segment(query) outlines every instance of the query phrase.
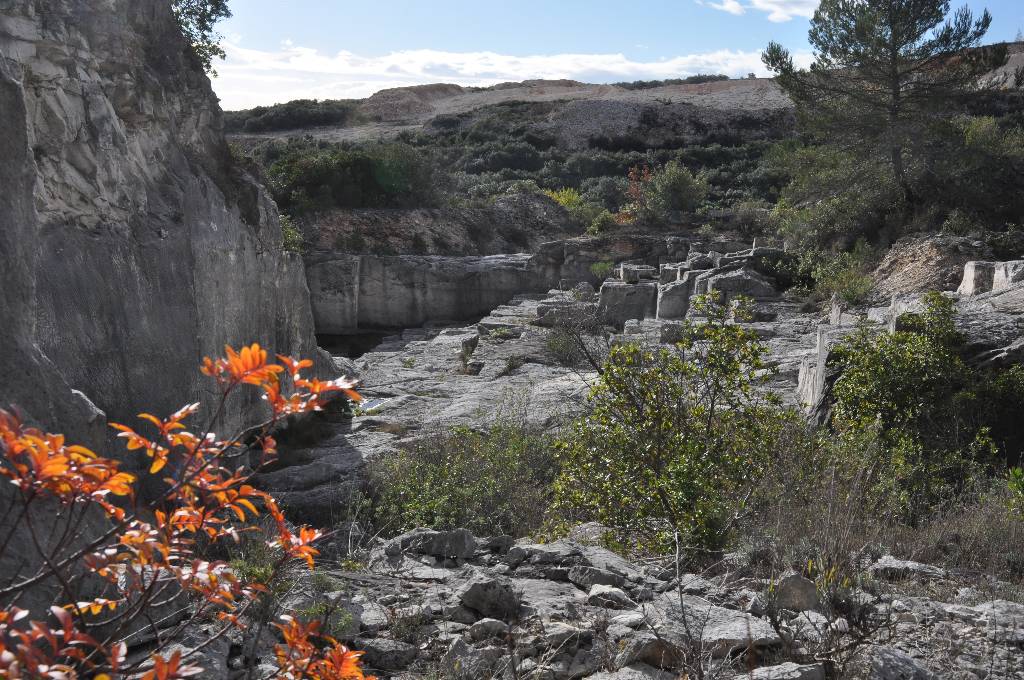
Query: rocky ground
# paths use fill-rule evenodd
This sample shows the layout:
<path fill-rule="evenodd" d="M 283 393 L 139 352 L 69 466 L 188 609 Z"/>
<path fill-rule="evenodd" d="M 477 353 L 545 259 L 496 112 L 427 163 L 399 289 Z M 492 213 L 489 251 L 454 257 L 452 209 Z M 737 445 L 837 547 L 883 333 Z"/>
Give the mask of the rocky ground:
<path fill-rule="evenodd" d="M 700 575 L 677 575 L 663 563 L 633 563 L 595 543 L 593 526 L 568 540 L 542 545 L 505 537 L 475 538 L 467 533 L 420 530 L 377 545 L 365 570 L 326 569 L 332 591 L 306 597 L 339 603 L 348 635 L 383 677 L 692 678 L 698 665 L 704 677 L 829 678 L 841 662 L 855 678 L 1024 677 L 1024 606 L 1005 599 L 1021 597 L 1010 585 L 881 556 L 865 565 L 865 586 L 856 625 L 810 596 L 814 591 L 794 575 L 782 589 L 734 555 Z M 671 342 L 689 311 L 684 302 L 695 292 L 753 295 L 755 317 L 746 322 L 767 344 L 776 371 L 768 387 L 789 403 L 813 410 L 827 389 L 827 357 L 835 341 L 865 324 L 884 331 L 899 313 L 916 308 L 920 291 L 892 298 L 888 305 L 845 310 L 836 305 L 822 310 L 781 293 L 765 268 L 766 260 L 785 255 L 767 247 L 720 253 L 698 244 L 679 262 L 622 264 L 597 292 L 585 283 L 543 294 L 518 296 L 473 325 L 405 330 L 356 360 L 334 358 L 341 369 L 361 376 L 367 401 L 353 417 L 327 413 L 304 434 L 316 441 L 285 450 L 285 466 L 261 476 L 261 484 L 280 498 L 294 518 L 323 525 L 325 509 L 343 510 L 367 459 L 454 423 L 483 427 L 510 404 L 525 403 L 531 422 L 553 429 L 584 407 L 587 389 L 597 375 L 585 365 L 564 365 L 548 341 L 553 327 L 569 310 L 599 312 L 609 323 L 610 341 Z M 924 280 L 949 279 L 949 267 L 965 269 L 957 297 L 959 326 L 969 335 L 977 362 L 1018 360 L 1024 328 L 1024 267 L 1018 262 L 959 261 L 964 243 L 949 243 Z M 919 274 L 923 262 L 910 258 L 905 265 Z M 341 544 L 325 547 L 326 555 L 346 552 Z M 897 276 L 899 267 L 891 262 L 884 271 Z"/>
<path fill-rule="evenodd" d="M 552 339 L 553 327 L 568 314 L 599 315 L 606 320 L 605 337 L 592 339 L 598 349 L 626 339 L 654 344 L 675 342 L 683 319 L 692 314 L 687 302 L 693 293 L 744 294 L 753 298 L 753 318 L 741 322 L 757 333 L 769 350 L 768 361 L 773 370 L 765 386 L 785 402 L 819 416 L 827 404 L 829 352 L 834 343 L 860 327 L 889 328 L 898 314 L 919 308 L 919 290 L 875 306 L 856 309 L 813 305 L 780 291 L 769 272 L 772 258 L 786 257 L 781 251 L 729 242 L 702 243 L 696 240 L 667 254 L 664 247 L 644 246 L 654 264 L 625 264 L 596 291 L 586 282 L 563 279 L 563 289 L 516 296 L 473 324 L 414 328 L 392 336 L 356 360 L 334 357 L 339 371 L 359 376 L 367 400 L 352 417 L 345 413 L 323 414 L 312 424 L 305 423 L 286 449 L 279 467 L 260 476 L 262 485 L 280 498 L 298 521 L 330 524 L 329 513 L 342 513 L 366 459 L 456 424 L 483 427 L 505 409 L 523 410 L 531 423 L 554 429 L 585 407 L 587 392 L 597 375 L 585 361 L 567 361 Z M 967 335 L 972 358 L 980 364 L 1019 360 L 1024 342 L 1024 283 L 1018 283 L 1022 270 L 1014 263 L 979 263 L 966 265 L 970 275 L 957 296 L 959 326 Z M 928 282 L 965 267 L 956 257 L 936 257 Z M 906 266 L 918 271 L 923 264 L 911 257 Z M 890 275 L 900 276 L 898 265 L 887 268 Z"/>
<path fill-rule="evenodd" d="M 760 578 L 745 555 L 731 554 L 700 574 L 677 570 L 670 561 L 632 562 L 598 545 L 600 527 L 585 524 L 568 539 L 542 544 L 506 537 L 475 537 L 465 530 L 442 532 L 419 529 L 377 545 L 365 570 L 326 569 L 319 578 L 323 599 L 333 604 L 332 626 L 366 653 L 365 662 L 383 677 L 412 678 L 674 679 L 687 677 L 821 680 L 842 669 L 856 677 L 896 680 L 935 678 L 1024 678 L 1024 606 L 998 597 L 999 584 L 949 573 L 933 566 L 882 556 L 866 562 L 863 582 L 850 597 L 856 604 L 841 614 L 832 603 L 820 600 L 814 583 L 795 573 Z M 308 596 L 291 604 L 307 605 L 315 599 Z"/>

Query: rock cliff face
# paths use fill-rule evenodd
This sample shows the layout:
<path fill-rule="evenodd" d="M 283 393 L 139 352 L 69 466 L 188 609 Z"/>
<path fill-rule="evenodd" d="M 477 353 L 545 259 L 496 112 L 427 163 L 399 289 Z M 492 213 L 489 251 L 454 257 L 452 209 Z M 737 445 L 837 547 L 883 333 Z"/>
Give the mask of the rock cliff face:
<path fill-rule="evenodd" d="M 66 419 L 69 409 L 89 414 L 92 420 L 131 420 L 141 408 L 161 414 L 205 395 L 196 367 L 204 355 L 220 353 L 224 345 L 257 341 L 278 352 L 314 356 L 316 349 L 302 261 L 283 251 L 276 208 L 254 181 L 234 168 L 221 131 L 219 107 L 204 73 L 184 43 L 166 0 L 0 0 L 0 157 L 0 278 L 4 290 L 0 300 L 0 403 L 19 402 L 43 425 L 76 430 Z M 238 422 L 247 404 L 232 403 L 226 420 Z"/>
<path fill-rule="evenodd" d="M 358 255 L 336 252 L 316 252 L 305 259 L 317 333 L 344 334 L 369 329 L 414 327 L 481 317 L 520 294 L 539 294 L 564 284 L 569 287 L 581 281 L 599 285 L 600 279 L 590 268 L 596 263 L 626 260 L 657 265 L 662 258 L 684 256 L 689 241 L 670 236 L 642 235 L 586 237 L 541 243 L 534 255 L 520 253 L 488 256 L 382 255 Z"/>

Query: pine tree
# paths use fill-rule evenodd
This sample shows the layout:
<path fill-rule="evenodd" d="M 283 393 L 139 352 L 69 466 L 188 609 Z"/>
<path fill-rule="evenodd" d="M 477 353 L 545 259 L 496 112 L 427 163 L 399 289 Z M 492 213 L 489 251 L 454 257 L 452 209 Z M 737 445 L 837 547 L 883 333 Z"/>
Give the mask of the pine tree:
<path fill-rule="evenodd" d="M 949 0 L 823 0 L 810 23 L 809 39 L 815 54 L 809 70 L 797 69 L 788 50 L 772 41 L 761 57 L 766 66 L 777 75 L 777 82 L 795 102 L 804 124 L 823 138 L 865 155 L 884 156 L 891 167 L 894 180 L 911 206 L 916 201 L 907 168 L 907 156 L 920 160 L 936 143 L 933 123 L 950 116 L 966 94 L 978 88 L 978 76 L 1007 63 L 1006 45 L 979 47 L 992 21 L 986 9 L 977 20 L 966 6 L 956 11 L 948 21 Z"/>

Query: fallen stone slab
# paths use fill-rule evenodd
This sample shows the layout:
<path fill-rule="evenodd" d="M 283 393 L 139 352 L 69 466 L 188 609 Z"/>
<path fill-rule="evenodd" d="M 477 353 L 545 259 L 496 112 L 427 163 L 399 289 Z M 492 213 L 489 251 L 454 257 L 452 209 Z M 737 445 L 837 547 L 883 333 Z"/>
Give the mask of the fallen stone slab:
<path fill-rule="evenodd" d="M 825 680 L 825 671 L 822 664 L 815 664 L 801 665 L 791 662 L 758 668 L 751 671 L 747 677 L 751 680 Z"/>
<path fill-rule="evenodd" d="M 910 578 L 933 579 L 945 578 L 947 574 L 945 570 L 931 565 L 907 560 L 901 560 L 889 555 L 881 558 L 869 567 L 869 572 L 876 577 L 892 581 L 905 580 Z"/>

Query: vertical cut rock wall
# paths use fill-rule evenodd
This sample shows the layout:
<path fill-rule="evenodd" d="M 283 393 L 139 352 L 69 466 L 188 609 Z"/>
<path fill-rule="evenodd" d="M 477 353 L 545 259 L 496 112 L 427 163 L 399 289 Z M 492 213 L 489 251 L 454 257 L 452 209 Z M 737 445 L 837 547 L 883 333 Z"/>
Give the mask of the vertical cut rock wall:
<path fill-rule="evenodd" d="M 45 426 L 75 432 L 94 431 L 97 419 L 131 421 L 141 409 L 165 415 L 184 403 L 205 398 L 210 388 L 196 370 L 203 355 L 221 354 L 224 344 L 260 343 L 279 353 L 317 355 L 302 259 L 283 251 L 276 208 L 259 185 L 233 165 L 221 129 L 221 112 L 206 76 L 182 39 L 167 0 L 0 0 L 0 301 L 0 403 L 18 403 Z M 250 404 L 239 401 L 231 405 L 224 426 L 241 423 Z"/>

